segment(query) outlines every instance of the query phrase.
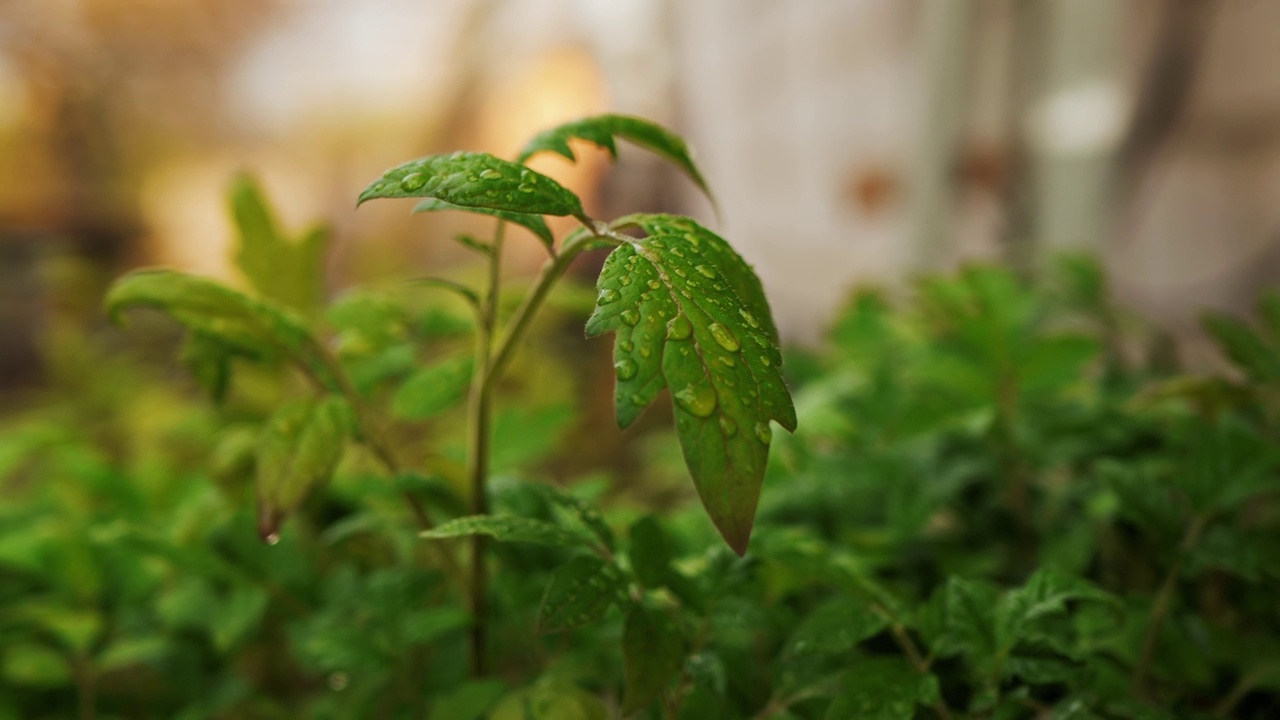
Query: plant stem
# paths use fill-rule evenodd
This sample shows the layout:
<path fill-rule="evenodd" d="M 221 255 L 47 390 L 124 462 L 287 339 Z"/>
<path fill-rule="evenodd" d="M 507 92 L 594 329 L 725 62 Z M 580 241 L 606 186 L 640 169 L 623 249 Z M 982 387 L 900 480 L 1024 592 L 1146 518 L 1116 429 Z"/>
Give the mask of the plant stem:
<path fill-rule="evenodd" d="M 1203 513 L 1194 517 L 1189 525 L 1179 546 L 1176 555 L 1163 580 L 1152 605 L 1149 622 L 1145 633 L 1139 658 L 1135 666 L 1132 684 L 1134 693 L 1144 697 L 1147 693 L 1147 678 L 1154 655 L 1163 623 L 1170 611 L 1180 572 L 1185 558 L 1198 542 L 1210 518 L 1209 513 Z"/>
<path fill-rule="evenodd" d="M 491 369 L 493 336 L 497 325 L 499 297 L 501 286 L 501 264 L 506 222 L 499 221 L 495 232 L 490 259 L 489 278 L 476 335 L 476 364 L 469 395 L 468 439 L 467 456 L 471 515 L 486 515 L 489 511 L 486 486 L 489 473 L 492 398 L 490 385 L 487 381 Z M 481 533 L 471 537 L 471 564 L 468 593 L 472 618 L 470 645 L 470 670 L 473 677 L 483 677 L 486 667 L 487 625 L 487 575 L 485 567 L 485 538 Z"/>

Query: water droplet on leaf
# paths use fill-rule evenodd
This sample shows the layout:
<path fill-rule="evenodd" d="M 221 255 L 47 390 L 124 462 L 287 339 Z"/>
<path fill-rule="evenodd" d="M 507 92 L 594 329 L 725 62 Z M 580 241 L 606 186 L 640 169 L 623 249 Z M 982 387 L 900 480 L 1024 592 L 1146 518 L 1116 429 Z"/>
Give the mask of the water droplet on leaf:
<path fill-rule="evenodd" d="M 280 540 L 280 535 L 276 532 L 272 532 L 267 534 L 263 539 L 266 544 L 273 546 L 278 544 Z"/>
<path fill-rule="evenodd" d="M 616 290 L 612 288 L 603 288 L 599 293 L 596 304 L 602 306 L 613 303 L 619 299 L 620 293 Z"/>
<path fill-rule="evenodd" d="M 758 328 L 759 326 L 758 321 L 752 313 L 744 309 L 740 309 L 739 312 L 743 319 L 753 328 Z"/>
<path fill-rule="evenodd" d="M 716 393 L 710 387 L 689 385 L 674 394 L 675 401 L 691 414 L 697 417 L 709 417 L 714 411 L 717 405 Z"/>
<path fill-rule="evenodd" d="M 409 173 L 400 180 L 400 185 L 403 190 L 407 192 L 412 192 L 420 189 L 426 184 L 427 178 L 424 174 L 416 173 Z"/>
<path fill-rule="evenodd" d="M 661 288 L 661 282 L 656 279 L 652 279 L 648 282 L 648 286 L 652 289 L 656 290 Z"/>
<path fill-rule="evenodd" d="M 717 344 L 726 350 L 732 352 L 736 352 L 740 347 L 739 343 L 725 327 L 717 323 L 713 323 L 709 326 L 709 330 Z"/>
<path fill-rule="evenodd" d="M 492 180 L 502 178 L 502 173 L 491 168 L 490 169 L 486 169 L 480 172 L 479 176 L 484 179 Z"/>
<path fill-rule="evenodd" d="M 768 422 L 759 422 L 755 424 L 754 431 L 757 438 L 761 443 L 768 444 L 772 438 L 772 432 Z"/>
<path fill-rule="evenodd" d="M 640 317 L 639 312 L 633 309 L 623 310 L 620 316 L 623 322 L 634 327 L 639 323 Z"/>
<path fill-rule="evenodd" d="M 620 360 L 615 363 L 615 369 L 618 380 L 625 381 L 632 379 L 636 376 L 638 369 L 637 363 L 629 357 Z"/>
<path fill-rule="evenodd" d="M 714 269 L 706 265 L 697 265 L 695 269 L 701 274 L 705 277 L 710 278 L 716 278 L 716 273 Z"/>
<path fill-rule="evenodd" d="M 624 352 L 631 353 L 634 349 L 634 343 L 629 340 L 623 340 L 618 343 L 618 348 Z"/>
<path fill-rule="evenodd" d="M 678 315 L 667 324 L 667 338 L 671 340 L 683 340 L 689 338 L 692 332 L 692 327 L 688 319 L 683 315 Z"/>
<path fill-rule="evenodd" d="M 719 420 L 722 433 L 725 437 L 732 437 L 736 435 L 738 430 L 737 422 L 723 415 Z"/>

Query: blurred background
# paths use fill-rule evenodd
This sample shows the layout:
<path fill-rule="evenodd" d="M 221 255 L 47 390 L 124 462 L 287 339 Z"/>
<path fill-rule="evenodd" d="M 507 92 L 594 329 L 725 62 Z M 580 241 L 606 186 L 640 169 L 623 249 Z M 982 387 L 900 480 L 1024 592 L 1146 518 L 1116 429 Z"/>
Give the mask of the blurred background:
<path fill-rule="evenodd" d="M 976 259 L 1006 259 L 1030 275 L 1051 254 L 1069 247 L 1096 252 L 1111 272 L 1120 301 L 1181 339 L 1184 360 L 1196 362 L 1195 320 L 1204 308 L 1243 308 L 1280 274 L 1280 25 L 1280 3 L 1267 0 L 698 0 L 0 0 L 0 391 L 39 383 L 39 347 L 49 316 L 70 302 L 65 284 L 94 288 L 130 266 L 161 264 L 235 281 L 225 189 L 238 170 L 256 174 L 289 229 L 323 221 L 335 230 L 327 281 L 333 291 L 369 277 L 419 274 L 464 260 L 460 250 L 433 237 L 466 224 L 465 217 L 410 217 L 405 205 L 378 202 L 354 212 L 353 198 L 384 169 L 408 158 L 462 147 L 511 156 L 528 135 L 563 120 L 606 110 L 641 115 L 669 125 L 688 137 L 721 204 L 718 220 L 690 183 L 647 154 L 624 151 L 616 170 L 602 152 L 584 151 L 578 165 L 547 159 L 539 167 L 583 194 L 593 215 L 667 209 L 694 214 L 729 238 L 763 275 L 786 341 L 814 342 L 854 282 L 896 285 L 906 277 Z M 512 263 L 532 269 L 541 252 L 531 241 Z"/>

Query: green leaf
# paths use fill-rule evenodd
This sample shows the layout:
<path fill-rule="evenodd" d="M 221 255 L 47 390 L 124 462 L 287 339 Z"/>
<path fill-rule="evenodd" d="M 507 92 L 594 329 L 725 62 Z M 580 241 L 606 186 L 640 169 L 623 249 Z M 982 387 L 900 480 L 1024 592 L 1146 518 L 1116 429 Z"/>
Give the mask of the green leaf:
<path fill-rule="evenodd" d="M 1031 624 L 1040 619 L 1067 611 L 1067 603 L 1072 601 L 1087 600 L 1115 603 L 1115 598 L 1082 578 L 1062 573 L 1050 568 L 1042 568 L 1034 573 L 1022 587 L 1008 592 L 999 602 L 995 617 L 998 647 L 1002 652 L 1012 647 Z"/>
<path fill-rule="evenodd" d="M 1260 383 L 1280 383 L 1280 353 L 1277 348 L 1254 332 L 1247 324 L 1237 319 L 1222 314 L 1209 314 L 1204 317 L 1203 324 L 1205 328 L 1215 339 L 1232 362 L 1245 371 L 1253 381 Z"/>
<path fill-rule="evenodd" d="M 256 181 L 250 175 L 240 175 L 233 183 L 230 194 L 230 206 L 239 234 L 239 242 L 235 262 L 259 294 L 304 313 L 310 313 L 319 307 L 323 299 L 324 266 L 329 237 L 327 229 L 317 228 L 309 231 L 296 241 L 290 241 L 282 235 Z"/>
<path fill-rule="evenodd" d="M 509 515 L 480 515 L 456 518 L 442 524 L 434 529 L 421 532 L 420 536 L 427 539 L 444 539 L 476 535 L 488 535 L 500 541 L 530 543 L 569 548 L 590 547 L 590 541 L 583 536 L 542 520 Z"/>
<path fill-rule="evenodd" d="M 430 718 L 446 718 L 452 720 L 476 720 L 483 716 L 485 712 L 507 689 L 506 683 L 496 679 L 486 679 L 467 682 L 439 696 L 433 703 Z"/>
<path fill-rule="evenodd" d="M 576 686 L 563 680 L 545 677 L 531 687 L 506 695 L 496 706 L 488 716 L 489 720 L 607 720 L 611 714 L 599 699 Z"/>
<path fill-rule="evenodd" d="M 847 652 L 863 641 L 879 633 L 888 626 L 887 620 L 860 601 L 850 598 L 837 598 L 819 607 L 806 618 L 791 636 L 784 649 L 784 656 L 793 658 L 808 655 L 827 655 Z"/>
<path fill-rule="evenodd" d="M 278 409 L 259 437 L 256 461 L 260 536 L 269 542 L 276 537 L 282 521 L 297 508 L 311 489 L 329 479 L 341 457 L 345 439 L 350 433 L 352 425 L 351 410 L 344 400 L 331 396 L 319 401 L 308 400 L 287 404 Z"/>
<path fill-rule="evenodd" d="M 65 685 L 70 679 L 69 663 L 62 655 L 47 647 L 31 643 L 14 643 L 9 644 L 0 651 L 0 673 L 11 685 L 46 687 L 56 687 Z"/>
<path fill-rule="evenodd" d="M 523 163 L 538 152 L 554 152 L 574 162 L 576 158 L 568 142 L 572 138 L 582 139 L 608 150 L 613 157 L 617 156 L 615 137 L 627 140 L 662 157 L 675 165 L 691 179 L 714 202 L 708 186 L 692 157 L 693 153 L 678 135 L 654 123 L 637 117 L 615 114 L 604 114 L 567 123 L 540 133 L 529 141 L 518 157 L 518 162 Z"/>
<path fill-rule="evenodd" d="M 672 555 L 667 537 L 657 520 L 652 515 L 646 515 L 632 524 L 629 534 L 630 540 L 629 556 L 632 568 L 641 584 L 650 588 L 658 587 L 666 583 L 670 573 L 670 566 Z"/>
<path fill-rule="evenodd" d="M 772 434 L 770 419 L 793 431 L 796 426 L 795 410 L 781 373 L 781 356 L 769 309 L 757 277 L 726 241 L 686 218 L 662 215 L 635 215 L 618 222 L 647 232 L 646 239 L 629 238 L 609 255 L 599 278 L 597 307 L 586 324 L 587 335 L 615 332 L 616 404 L 618 425 L 628 427 L 664 387 L 671 387 L 678 434 L 686 462 L 705 508 L 727 543 L 741 555 L 749 540 Z"/>
<path fill-rule="evenodd" d="M 434 212 L 448 210 L 459 210 L 488 215 L 525 227 L 541 240 L 546 247 L 551 248 L 554 243 L 554 236 L 542 216 L 536 214 L 522 213 L 482 207 L 474 207 L 468 208 L 452 204 L 436 198 L 429 198 L 418 203 L 413 209 L 412 213 Z"/>
<path fill-rule="evenodd" d="M 627 614 L 623 634 L 624 672 L 625 680 L 623 710 L 624 715 L 638 711 L 657 699 L 682 667 L 685 653 L 684 641 L 678 630 L 665 614 L 646 608 L 641 604 L 635 604 Z"/>
<path fill-rule="evenodd" d="M 852 717 L 861 720 L 910 720 L 916 716 L 916 705 L 929 705 L 939 701 L 940 695 L 937 678 L 930 674 L 920 674 L 899 658 L 873 658 L 858 663 L 844 676 L 842 690 L 830 707 L 826 715 L 827 720 L 845 720 Z"/>
<path fill-rule="evenodd" d="M 592 555 L 578 555 L 554 572 L 538 611 L 536 629 L 542 633 L 559 631 L 593 623 L 601 620 L 611 603 L 628 601 L 626 584 L 621 571 L 615 564 Z"/>
<path fill-rule="evenodd" d="M 995 625 L 995 614 L 999 599 L 999 591 L 989 584 L 953 576 L 933 596 L 919 614 L 920 628 L 934 654 L 943 657 L 963 652 L 972 655 L 976 665 L 992 657 L 997 653 L 997 641 Z"/>
<path fill-rule="evenodd" d="M 417 197 L 437 199 L 461 209 L 476 209 L 483 213 L 494 210 L 525 214 L 586 217 L 577 196 L 552 179 L 518 164 L 503 160 L 486 153 L 458 152 L 450 154 L 431 156 L 407 162 L 385 172 L 381 178 L 368 186 L 359 196 L 358 205 L 372 199 Z"/>
<path fill-rule="evenodd" d="M 234 352 L 252 357 L 287 357 L 321 377 L 328 375 L 316 355 L 317 344 L 301 319 L 282 307 L 255 299 L 210 280 L 168 270 L 144 270 L 131 273 L 116 281 L 108 292 L 104 302 L 107 312 L 118 323 L 126 309 L 138 306 L 148 306 L 162 310 L 202 337 L 201 342 L 218 342 Z"/>
<path fill-rule="evenodd" d="M 462 400 L 465 396 L 473 374 L 474 360 L 470 355 L 457 355 L 420 370 L 406 380 L 397 391 L 392 402 L 392 412 L 399 417 L 411 420 L 420 420 L 443 412 Z"/>
<path fill-rule="evenodd" d="M 551 502 L 564 508 L 570 512 L 599 539 L 606 549 L 613 550 L 615 546 L 613 532 L 598 509 L 593 504 L 582 499 L 561 488 L 543 483 L 533 485 Z"/>

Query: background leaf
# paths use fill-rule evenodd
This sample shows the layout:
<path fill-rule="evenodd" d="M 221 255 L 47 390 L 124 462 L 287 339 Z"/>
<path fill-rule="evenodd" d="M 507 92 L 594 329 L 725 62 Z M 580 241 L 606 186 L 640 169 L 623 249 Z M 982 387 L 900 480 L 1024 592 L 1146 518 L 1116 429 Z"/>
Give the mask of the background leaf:
<path fill-rule="evenodd" d="M 657 699 L 681 668 L 684 658 L 684 641 L 670 619 L 661 613 L 637 604 L 627 613 L 623 639 L 625 685 L 623 707 L 624 715 L 635 712 Z"/>
<path fill-rule="evenodd" d="M 307 400 L 284 405 L 273 416 L 259 438 L 256 460 L 259 509 L 259 534 L 265 539 L 275 536 L 282 520 L 295 510 L 306 495 L 317 485 L 328 480 L 341 457 L 345 440 L 352 426 L 351 410 L 341 398 L 330 397 L 317 401 Z"/>
<path fill-rule="evenodd" d="M 487 535 L 501 541 L 531 543 L 569 548 L 590 547 L 590 539 L 546 521 L 510 515 L 495 515 L 459 517 L 444 523 L 434 529 L 420 533 L 421 537 L 429 539 L 444 539 L 475 535 Z"/>
<path fill-rule="evenodd" d="M 236 264 L 249 280 L 258 294 L 278 302 L 304 314 L 316 313 L 324 297 L 324 264 L 329 242 L 329 234 L 326 228 L 312 228 L 296 240 L 290 240 L 282 234 L 256 180 L 246 173 L 235 178 L 230 193 L 230 205 L 239 236 L 235 259 Z"/>
<path fill-rule="evenodd" d="M 411 420 L 421 420 L 443 412 L 463 399 L 470 383 L 474 367 L 474 359 L 468 355 L 457 355 L 420 369 L 403 382 L 392 400 L 392 410 L 399 417 Z"/>
<path fill-rule="evenodd" d="M 615 602 L 625 602 L 629 599 L 621 570 L 613 563 L 595 556 L 578 555 L 555 571 L 539 607 L 536 626 L 539 632 L 552 632 L 594 623 L 603 617 L 609 606 Z"/>

